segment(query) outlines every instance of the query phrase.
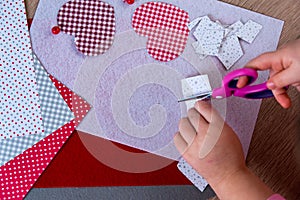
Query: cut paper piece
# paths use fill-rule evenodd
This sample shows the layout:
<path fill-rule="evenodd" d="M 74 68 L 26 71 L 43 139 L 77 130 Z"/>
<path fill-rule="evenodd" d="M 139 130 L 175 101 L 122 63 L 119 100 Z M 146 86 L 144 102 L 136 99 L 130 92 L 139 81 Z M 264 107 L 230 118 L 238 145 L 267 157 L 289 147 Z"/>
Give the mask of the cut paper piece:
<path fill-rule="evenodd" d="M 193 21 L 188 24 L 188 29 L 191 31 L 198 23 L 199 25 L 199 23 L 202 19 L 204 17 L 199 17 L 193 20 Z"/>
<path fill-rule="evenodd" d="M 195 38 L 203 44 L 213 44 L 220 43 L 225 35 L 221 32 L 225 33 L 224 32 L 224 28 L 219 24 L 210 20 L 211 19 L 207 16 L 203 16 L 205 17 L 202 17 L 200 22 L 197 24 L 194 25 L 197 26 L 193 34 Z M 221 38 L 216 37 L 206 32 L 218 31 L 217 30 L 221 33 Z M 209 38 L 205 38 L 204 36 L 208 36 L 207 35 L 211 36 Z M 217 42 L 213 39 L 216 38 L 217 38 Z M 215 37 L 214 38 L 210 38 L 213 37 Z"/>
<path fill-rule="evenodd" d="M 180 171 L 198 188 L 201 192 L 203 192 L 205 188 L 206 188 L 208 184 L 206 180 L 201 176 L 197 173 L 198 172 L 191 167 L 182 157 L 179 161 L 177 166 Z"/>
<path fill-rule="evenodd" d="M 259 33 L 263 26 L 251 20 L 249 20 L 245 25 L 240 28 L 236 34 L 238 37 L 245 41 L 249 43 L 252 43 L 253 41 Z"/>
<path fill-rule="evenodd" d="M 195 42 L 193 43 L 192 44 L 192 45 L 195 51 L 198 55 L 201 60 L 207 57 L 207 55 L 203 54 L 202 55 L 203 51 L 201 45 L 199 42 Z"/>
<path fill-rule="evenodd" d="M 34 54 L 34 67 L 35 69 L 38 88 L 39 98 L 40 102 L 44 128 L 44 132 L 40 134 L 36 134 L 19 137 L 14 138 L 5 140 L 0 140 L 0 166 L 1 166 L 18 155 L 22 153 L 27 149 L 31 147 L 38 142 L 59 128 L 67 123 L 74 118 L 73 114 L 70 110 L 68 106 L 57 90 L 55 86 L 42 66 Z"/>
<path fill-rule="evenodd" d="M 239 28 L 240 29 L 244 26 L 242 22 L 240 21 L 238 21 L 233 24 L 229 26 L 228 27 L 229 31 L 228 34 L 225 35 L 228 37 L 232 35 L 235 35 L 238 30 L 239 32 Z"/>
<path fill-rule="evenodd" d="M 221 44 L 224 37 L 224 30 L 212 30 L 214 29 L 208 30 L 206 29 L 207 27 L 205 29 L 205 30 L 201 35 L 200 39 L 198 41 L 197 53 L 205 55 L 209 55 L 216 56 L 218 55 Z"/>
<path fill-rule="evenodd" d="M 184 79 L 181 80 L 182 89 L 183 97 L 186 98 L 202 93 L 209 92 L 213 91 L 212 90 L 209 80 L 208 76 L 206 75 L 201 75 L 197 76 Z M 187 110 L 194 107 L 195 103 L 199 100 L 191 100 L 189 101 L 185 101 L 187 108 Z"/>
<path fill-rule="evenodd" d="M 193 35 L 196 38 L 197 42 L 192 44 L 195 51 L 199 55 L 200 59 L 204 59 L 207 56 L 217 56 L 223 64 L 228 71 L 244 54 L 240 43 L 238 38 L 242 39 L 251 44 L 262 28 L 262 25 L 250 20 L 244 25 L 240 20 L 231 25 L 222 25 L 220 21 L 212 22 L 208 16 L 203 17 L 199 17 L 192 21 L 187 27 L 191 30 L 195 28 Z"/>
<path fill-rule="evenodd" d="M 82 98 L 78 96 L 58 81 L 51 76 L 50 77 L 54 83 L 59 92 L 75 115 L 75 119 L 66 124 L 45 138 L 23 153 L 19 155 L 15 158 L 0 168 L 0 181 L 2 189 L 0 193 L 0 199 L 23 199 L 28 192 L 39 177 L 72 133 L 77 125 L 78 125 L 87 113 L 91 107 Z"/>
<path fill-rule="evenodd" d="M 207 55 L 211 55 L 214 56 L 218 55 L 221 44 L 221 43 L 217 44 L 210 44 L 202 46 L 201 50 L 202 50 L 201 54 Z M 199 53 L 199 50 L 198 51 Z"/>
<path fill-rule="evenodd" d="M 224 34 L 225 30 L 216 30 L 210 29 L 212 30 L 206 30 L 203 34 L 201 38 L 203 39 L 200 41 L 199 41 L 202 45 L 206 45 L 217 44 L 220 46 L 221 43 L 224 37 Z"/>
<path fill-rule="evenodd" d="M 136 33 L 143 36 L 148 37 L 147 48 L 149 54 L 155 59 L 164 62 L 170 61 L 178 57 L 184 50 L 188 39 L 189 31 L 187 26 L 189 22 L 189 16 L 187 12 L 171 4 L 164 3 L 160 2 L 150 2 L 145 4 L 144 4 L 137 8 L 133 15 L 132 21 L 132 25 Z"/>
<path fill-rule="evenodd" d="M 236 62 L 236 61 L 240 59 L 243 55 L 243 51 L 238 39 L 236 36 L 232 35 L 232 36 L 226 38 L 222 45 L 222 46 L 218 55 L 218 57 L 228 71 Z"/>
<path fill-rule="evenodd" d="M 31 135 L 32 134 L 39 134 L 43 133 L 43 128 L 42 119 L 35 76 L 29 34 L 27 24 L 24 1 L 22 0 L 7 0 L 1 2 L 0 7 L 1 11 L 0 22 L 0 30 L 1 34 L 0 41 L 0 75 L 1 79 L 0 100 L 0 140 Z"/>
<path fill-rule="evenodd" d="M 62 31 L 75 37 L 75 41 L 77 49 L 85 55 L 90 56 L 96 56 L 105 53 L 112 45 L 115 33 L 115 25 L 116 27 L 114 8 L 110 4 L 103 2 L 99 0 L 72 0 L 63 5 L 60 9 L 57 16 L 57 20 L 58 24 Z"/>

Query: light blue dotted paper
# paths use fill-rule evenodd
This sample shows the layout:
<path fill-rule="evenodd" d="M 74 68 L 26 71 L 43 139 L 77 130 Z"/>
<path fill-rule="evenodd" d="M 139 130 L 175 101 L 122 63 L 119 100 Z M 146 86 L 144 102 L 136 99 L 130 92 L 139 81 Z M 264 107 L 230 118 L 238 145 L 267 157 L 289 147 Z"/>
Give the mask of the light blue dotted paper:
<path fill-rule="evenodd" d="M 0 8 L 1 12 L 0 17 L 0 76 L 1 80 L 0 97 L 0 140 L 5 140 L 17 137 L 27 136 L 33 134 L 42 134 L 43 130 L 42 119 L 34 69 L 33 64 L 32 54 L 25 10 L 24 0 L 1 0 Z"/>
<path fill-rule="evenodd" d="M 73 119 L 75 118 L 73 114 L 64 100 L 49 77 L 47 73 L 36 57 L 34 55 L 34 65 L 35 69 L 41 108 L 42 117 L 43 117 L 44 132 L 40 134 L 35 134 L 21 137 L 17 137 L 10 139 L 0 140 L 0 166 L 1 166 L 18 155 L 22 153 L 27 149 L 31 147 L 38 142 L 53 132 Z"/>

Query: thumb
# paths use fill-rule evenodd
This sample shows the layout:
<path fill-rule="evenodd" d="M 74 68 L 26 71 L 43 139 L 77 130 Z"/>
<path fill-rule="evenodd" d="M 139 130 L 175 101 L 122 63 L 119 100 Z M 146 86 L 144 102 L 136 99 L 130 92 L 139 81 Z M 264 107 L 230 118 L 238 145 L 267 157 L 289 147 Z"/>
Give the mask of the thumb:
<path fill-rule="evenodd" d="M 275 74 L 269 79 L 267 83 L 267 87 L 272 90 L 282 88 L 293 84 L 299 82 L 300 77 L 299 76 L 300 72 L 300 68 L 299 67 L 298 71 L 290 67 L 286 69 Z"/>

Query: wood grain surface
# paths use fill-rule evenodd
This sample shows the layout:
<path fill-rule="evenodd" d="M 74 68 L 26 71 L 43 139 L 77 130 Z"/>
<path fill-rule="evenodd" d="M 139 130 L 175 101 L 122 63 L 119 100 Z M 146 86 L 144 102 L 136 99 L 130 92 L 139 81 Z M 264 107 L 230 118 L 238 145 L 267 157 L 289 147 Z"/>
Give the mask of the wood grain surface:
<path fill-rule="evenodd" d="M 263 100 L 254 132 L 247 159 L 247 165 L 268 185 L 276 192 L 280 193 L 288 199 L 300 199 L 300 141 L 299 137 L 300 133 L 300 94 L 294 88 L 290 88 L 288 92 L 293 102 L 292 108 L 286 110 L 280 107 L 274 99 Z M 242 1 L 236 0 L 223 0 L 225 2 L 286 21 L 280 41 L 279 46 L 283 45 L 290 41 L 295 40 L 300 34 L 300 0 L 246 0 Z M 33 17 L 38 0 L 27 0 L 26 3 L 29 18 Z"/>

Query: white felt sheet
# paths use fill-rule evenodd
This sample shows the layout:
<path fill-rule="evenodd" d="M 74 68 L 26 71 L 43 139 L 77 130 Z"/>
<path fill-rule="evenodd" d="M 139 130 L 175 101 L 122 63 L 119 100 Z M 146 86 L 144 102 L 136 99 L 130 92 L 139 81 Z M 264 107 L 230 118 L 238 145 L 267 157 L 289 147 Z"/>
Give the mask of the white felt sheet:
<path fill-rule="evenodd" d="M 56 15 L 59 9 L 67 0 L 60 0 L 54 1 L 40 0 L 40 4 L 37 10 L 31 30 L 34 50 L 48 71 L 92 104 L 93 108 L 77 129 L 82 131 L 148 151 L 176 160 L 180 157 L 173 143 L 173 136 L 178 129 L 177 125 L 180 118 L 186 116 L 186 105 L 176 103 L 182 96 L 180 79 L 203 74 L 207 74 L 213 88 L 221 86 L 222 77 L 228 72 L 217 59 L 209 57 L 201 60 L 192 46 L 196 41 L 191 33 L 185 49 L 180 57 L 172 61 L 164 63 L 156 61 L 147 54 L 146 47 L 147 38 L 138 36 L 132 29 L 131 22 L 132 15 L 137 7 L 148 1 L 140 0 L 129 6 L 121 1 L 109 2 L 114 6 L 116 13 L 116 35 L 112 47 L 105 54 L 95 57 L 88 57 L 78 54 L 74 49 L 72 37 L 64 34 L 53 36 L 50 30 L 56 23 Z M 275 50 L 277 46 L 283 25 L 282 21 L 218 1 L 210 0 L 185 1 L 179 0 L 169 1 L 163 0 L 162 2 L 171 3 L 188 12 L 191 20 L 201 16 L 209 15 L 213 20 L 219 20 L 223 24 L 232 24 L 238 21 L 245 23 L 251 19 L 264 27 L 251 45 L 242 40 L 241 45 L 245 55 L 233 65 L 229 71 L 243 67 L 251 59 L 262 53 Z M 241 141 L 246 156 L 254 128 L 261 101 L 257 100 L 249 100 L 233 97 L 226 99 L 213 101 L 213 106 L 219 111 L 226 121 L 237 133 Z M 268 78 L 268 73 L 261 73 L 258 81 L 264 81 Z"/>

